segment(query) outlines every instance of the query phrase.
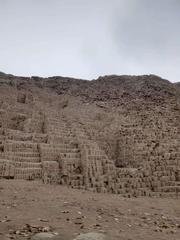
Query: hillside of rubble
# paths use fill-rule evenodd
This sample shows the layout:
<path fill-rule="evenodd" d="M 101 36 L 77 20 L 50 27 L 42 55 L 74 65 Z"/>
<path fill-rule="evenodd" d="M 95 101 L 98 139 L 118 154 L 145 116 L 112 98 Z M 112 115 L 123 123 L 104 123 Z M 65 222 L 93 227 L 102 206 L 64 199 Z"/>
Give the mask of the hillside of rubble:
<path fill-rule="evenodd" d="M 100 77 L 96 80 L 90 81 L 57 76 L 46 78 L 34 76 L 30 78 L 10 75 L 0 72 L 0 178 L 13 179 L 40 180 L 45 183 L 67 185 L 73 188 L 84 189 L 96 192 L 111 193 L 119 194 L 123 196 L 150 196 L 173 197 L 180 195 L 180 99 L 179 83 L 173 83 L 154 75 L 132 76 L 119 76 L 115 75 Z"/>

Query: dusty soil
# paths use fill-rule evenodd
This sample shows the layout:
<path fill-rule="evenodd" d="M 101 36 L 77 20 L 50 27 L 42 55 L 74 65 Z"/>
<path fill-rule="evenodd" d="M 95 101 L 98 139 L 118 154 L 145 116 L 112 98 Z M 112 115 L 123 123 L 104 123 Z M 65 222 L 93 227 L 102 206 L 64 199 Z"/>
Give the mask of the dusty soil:
<path fill-rule="evenodd" d="M 0 240 L 11 239 L 29 239 L 35 229 L 38 231 L 52 231 L 62 234 L 67 239 L 72 239 L 80 233 L 92 231 L 99 232 L 104 232 L 110 235 L 114 239 L 130 240 L 131 239 L 145 240 L 158 239 L 167 239 L 180 240 L 180 199 L 137 198 L 123 198 L 117 195 L 103 194 L 99 194 L 88 192 L 81 190 L 75 190 L 61 186 L 43 185 L 42 182 L 13 180 L 0 180 Z"/>

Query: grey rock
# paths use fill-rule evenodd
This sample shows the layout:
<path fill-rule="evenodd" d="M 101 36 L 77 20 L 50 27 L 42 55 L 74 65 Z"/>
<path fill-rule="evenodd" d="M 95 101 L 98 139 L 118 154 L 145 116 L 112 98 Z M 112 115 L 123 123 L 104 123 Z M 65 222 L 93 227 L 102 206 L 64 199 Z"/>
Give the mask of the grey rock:
<path fill-rule="evenodd" d="M 31 239 L 32 240 L 60 240 L 60 237 L 57 235 L 52 234 L 54 233 L 45 233 L 41 232 L 43 233 L 38 233 L 34 235 Z"/>
<path fill-rule="evenodd" d="M 78 235 L 74 240 L 109 240 L 107 236 L 105 234 L 93 232 L 88 232 L 90 233 L 82 234 Z"/>

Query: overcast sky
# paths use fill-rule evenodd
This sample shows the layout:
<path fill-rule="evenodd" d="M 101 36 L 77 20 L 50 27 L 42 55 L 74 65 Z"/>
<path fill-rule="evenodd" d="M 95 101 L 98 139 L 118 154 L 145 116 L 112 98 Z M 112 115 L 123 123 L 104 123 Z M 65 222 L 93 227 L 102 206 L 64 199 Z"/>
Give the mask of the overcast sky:
<path fill-rule="evenodd" d="M 163 77 L 173 82 L 180 81 L 180 0 L 0 0 L 0 71 L 16 75 L 29 76 L 33 75 L 44 76 L 52 76 L 56 75 L 67 76 L 89 79 L 96 78 L 101 75 L 116 74 L 130 74 L 135 75 L 152 73 Z"/>

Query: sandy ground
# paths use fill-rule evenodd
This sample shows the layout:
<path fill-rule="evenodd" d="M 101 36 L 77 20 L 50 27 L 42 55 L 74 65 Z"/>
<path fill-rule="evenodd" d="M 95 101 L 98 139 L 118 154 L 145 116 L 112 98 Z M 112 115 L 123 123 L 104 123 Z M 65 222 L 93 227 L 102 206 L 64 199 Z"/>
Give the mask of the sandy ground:
<path fill-rule="evenodd" d="M 80 190 L 76 190 L 61 186 L 44 185 L 40 182 L 32 181 L 33 182 L 14 180 L 0 180 L 0 240 L 15 239 L 29 239 L 32 234 L 37 231 L 52 231 L 56 233 L 60 233 L 66 239 L 72 239 L 80 233 L 93 231 L 106 233 L 110 235 L 111 239 L 129 240 L 133 239 L 144 240 L 171 240 L 180 240 L 180 199 L 140 198 L 133 198 L 127 199 L 117 195 L 103 194 L 97 194 Z"/>

